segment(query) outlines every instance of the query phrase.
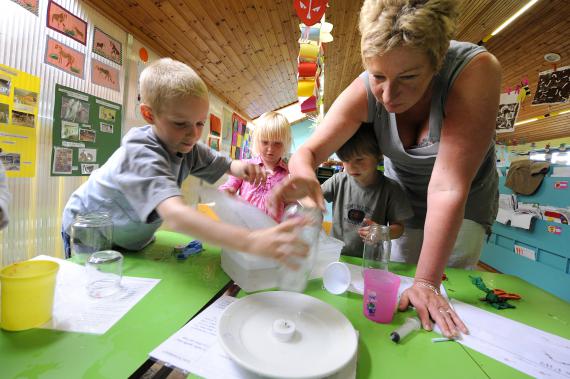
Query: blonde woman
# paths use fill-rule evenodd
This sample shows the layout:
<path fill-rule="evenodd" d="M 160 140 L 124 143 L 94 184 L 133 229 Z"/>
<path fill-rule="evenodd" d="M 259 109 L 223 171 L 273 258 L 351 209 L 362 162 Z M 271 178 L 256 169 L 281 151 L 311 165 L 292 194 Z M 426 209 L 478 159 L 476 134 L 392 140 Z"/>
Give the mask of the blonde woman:
<path fill-rule="evenodd" d="M 366 71 L 353 81 L 336 100 L 311 138 L 295 153 L 290 162 L 291 177 L 272 197 L 272 204 L 305 196 L 322 206 L 323 202 L 314 168 L 351 137 L 363 122 L 373 122 L 376 136 L 385 158 L 385 175 L 401 183 L 412 203 L 414 216 L 406 222 L 406 233 L 394 243 L 393 259 L 418 264 L 414 285 L 402 295 L 399 309 L 414 305 L 425 329 L 432 330 L 431 318 L 439 325 L 446 336 L 455 336 L 459 331 L 467 333 L 466 327 L 438 290 L 446 265 L 469 268 L 478 261 L 484 235 L 494 220 L 497 207 L 497 180 L 495 166 L 494 141 L 495 122 L 498 108 L 501 78 L 499 62 L 483 48 L 469 43 L 452 41 L 457 13 L 457 0 L 365 0 L 360 14 L 361 54 Z"/>
<path fill-rule="evenodd" d="M 260 167 L 266 174 L 266 181 L 259 183 L 250 183 L 232 175 L 219 189 L 231 194 L 237 194 L 244 199 L 272 216 L 276 221 L 280 222 L 284 209 L 284 203 L 280 205 L 272 215 L 269 211 L 266 202 L 271 189 L 288 176 L 289 172 L 287 164 L 284 159 L 289 153 L 292 138 L 290 125 L 285 116 L 275 112 L 268 112 L 256 119 L 253 137 L 252 151 L 255 157 L 244 161 Z"/>

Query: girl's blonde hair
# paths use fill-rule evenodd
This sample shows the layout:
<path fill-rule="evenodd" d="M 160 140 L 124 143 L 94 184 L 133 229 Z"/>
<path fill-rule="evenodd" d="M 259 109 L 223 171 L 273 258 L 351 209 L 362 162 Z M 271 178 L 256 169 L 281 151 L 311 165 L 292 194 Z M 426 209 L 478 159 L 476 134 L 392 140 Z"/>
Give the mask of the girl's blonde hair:
<path fill-rule="evenodd" d="M 277 141 L 282 143 L 284 148 L 283 154 L 288 155 L 290 148 L 292 139 L 291 134 L 291 127 L 286 117 L 279 113 L 275 112 L 266 112 L 259 117 L 254 123 L 254 127 L 252 139 L 252 151 L 254 155 L 259 155 L 261 147 L 260 145 L 262 140 L 271 141 Z"/>
<path fill-rule="evenodd" d="M 367 59 L 380 55 L 394 48 L 403 46 L 416 48 L 426 53 L 429 57 L 434 69 L 438 70 L 441 66 L 450 42 L 455 32 L 457 14 L 458 0 L 365 0 L 360 12 L 359 27 L 361 35 L 361 55 L 365 68 Z"/>
<path fill-rule="evenodd" d="M 207 87 L 203 81 L 193 69 L 181 62 L 168 58 L 163 58 L 154 62 L 142 71 L 140 78 L 140 83 L 141 101 L 149 106 L 159 115 L 165 102 L 188 96 L 198 97 L 208 99 L 208 91 Z"/>

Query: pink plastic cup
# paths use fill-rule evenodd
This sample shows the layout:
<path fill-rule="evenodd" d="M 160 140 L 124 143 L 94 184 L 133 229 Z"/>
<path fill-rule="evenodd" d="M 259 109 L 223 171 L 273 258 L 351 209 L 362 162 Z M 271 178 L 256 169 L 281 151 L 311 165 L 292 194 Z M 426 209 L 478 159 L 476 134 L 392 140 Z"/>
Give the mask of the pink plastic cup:
<path fill-rule="evenodd" d="M 364 285 L 363 308 L 363 312 L 366 318 L 379 323 L 391 323 L 394 312 L 396 308 L 398 291 L 400 281 L 400 277 L 386 270 L 374 269 L 364 269 Z"/>

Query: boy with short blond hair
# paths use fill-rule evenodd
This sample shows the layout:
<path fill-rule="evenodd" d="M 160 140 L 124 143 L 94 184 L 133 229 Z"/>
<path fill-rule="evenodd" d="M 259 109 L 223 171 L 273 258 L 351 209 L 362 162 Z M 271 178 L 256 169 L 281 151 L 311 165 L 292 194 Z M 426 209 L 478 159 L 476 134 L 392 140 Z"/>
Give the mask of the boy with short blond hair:
<path fill-rule="evenodd" d="M 336 153 L 344 166 L 344 172 L 336 174 L 323 183 L 321 187 L 326 202 L 333 202 L 333 218 L 332 235 L 346 242 L 341 254 L 362 257 L 363 251 L 363 239 L 368 233 L 370 224 L 389 225 L 391 239 L 400 238 L 404 230 L 403 220 L 410 218 L 413 214 L 411 206 L 406 195 L 398 183 L 384 176 L 377 168 L 381 158 L 381 153 L 371 124 L 362 124 L 358 131 Z"/>
<path fill-rule="evenodd" d="M 66 245 L 66 254 L 69 255 L 68 243 L 71 224 L 77 215 L 95 212 L 107 212 L 113 221 L 113 245 L 130 250 L 140 250 L 153 241 L 155 232 L 164 221 L 171 229 L 219 246 L 265 256 L 284 261 L 289 254 L 305 255 L 308 247 L 292 233 L 296 223 L 288 222 L 269 229 L 254 231 L 214 221 L 184 203 L 180 186 L 189 174 L 213 183 L 225 173 L 253 182 L 265 181 L 265 173 L 254 165 L 232 160 L 228 157 L 212 150 L 199 141 L 208 115 L 209 105 L 207 86 L 188 65 L 166 58 L 152 64 L 142 72 L 140 80 L 142 102 L 140 108 L 143 117 L 149 125 L 131 129 L 123 138 L 121 146 L 102 167 L 94 171 L 88 180 L 73 193 L 63 212 L 63 234 Z"/>

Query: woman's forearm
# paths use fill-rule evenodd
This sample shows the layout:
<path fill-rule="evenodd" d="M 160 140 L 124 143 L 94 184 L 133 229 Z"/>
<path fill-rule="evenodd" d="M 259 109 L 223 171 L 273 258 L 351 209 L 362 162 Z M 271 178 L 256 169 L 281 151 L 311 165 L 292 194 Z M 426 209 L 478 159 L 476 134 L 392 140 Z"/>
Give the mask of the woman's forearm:
<path fill-rule="evenodd" d="M 290 160 L 288 164 L 289 170 L 291 175 L 293 176 L 310 177 L 311 175 L 316 177 L 315 170 L 317 164 L 315 161 L 314 156 L 310 149 L 302 145 L 293 155 Z"/>
<path fill-rule="evenodd" d="M 439 286 L 444 271 L 456 240 L 463 219 L 466 199 L 468 196 L 460 191 L 437 191 L 428 195 L 428 210 L 424 227 L 424 238 L 419 261 L 416 273 L 416 279 L 426 280 L 437 286 Z"/>

